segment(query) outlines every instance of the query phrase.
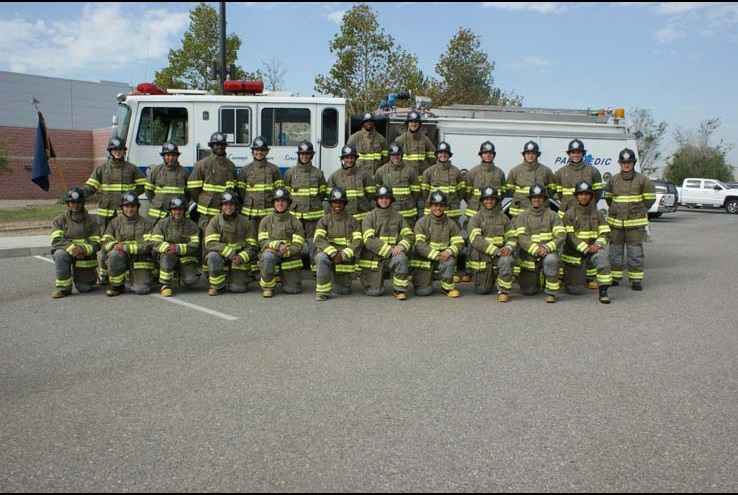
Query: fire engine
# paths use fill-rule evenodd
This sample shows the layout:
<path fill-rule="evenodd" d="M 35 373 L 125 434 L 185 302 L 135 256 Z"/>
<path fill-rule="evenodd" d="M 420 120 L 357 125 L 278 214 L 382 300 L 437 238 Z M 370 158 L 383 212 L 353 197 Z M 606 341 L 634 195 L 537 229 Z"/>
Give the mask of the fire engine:
<path fill-rule="evenodd" d="M 223 96 L 195 90 L 163 90 L 150 83 L 139 84 L 135 92 L 119 95 L 113 133 L 125 140 L 128 150 L 127 159 L 144 169 L 162 162 L 159 154 L 162 142 L 174 141 L 181 151 L 180 163 L 191 170 L 195 162 L 210 153 L 207 143 L 211 134 L 217 131 L 225 133 L 228 141 L 227 154 L 239 169 L 251 161 L 250 145 L 256 136 L 262 135 L 270 145 L 268 160 L 278 165 L 283 171 L 295 165 L 297 144 L 304 139 L 315 144 L 314 165 L 322 169 L 327 177 L 340 167 L 340 149 L 350 134 L 360 128 L 360 116 L 346 116 L 346 103 L 344 98 L 292 96 L 284 93 L 265 93 L 261 81 L 225 81 Z M 524 143 L 530 140 L 538 141 L 542 154 L 540 161 L 555 171 L 566 163 L 568 142 L 576 137 L 583 140 L 587 150 L 585 161 L 599 168 L 605 180 L 619 171 L 617 157 L 620 150 L 627 147 L 637 151 L 636 138 L 626 126 L 623 110 L 534 108 L 467 105 L 451 105 L 432 109 L 428 98 L 415 96 L 416 108 L 424 116 L 422 129 L 434 143 L 446 140 L 454 153 L 452 162 L 461 169 L 470 169 L 480 162 L 478 154 L 480 144 L 488 139 L 494 143 L 497 151 L 495 164 L 506 172 L 522 161 L 521 151 Z M 377 130 L 390 142 L 405 130 L 405 116 L 410 109 L 396 108 L 393 103 L 398 94 L 391 94 L 374 112 Z"/>

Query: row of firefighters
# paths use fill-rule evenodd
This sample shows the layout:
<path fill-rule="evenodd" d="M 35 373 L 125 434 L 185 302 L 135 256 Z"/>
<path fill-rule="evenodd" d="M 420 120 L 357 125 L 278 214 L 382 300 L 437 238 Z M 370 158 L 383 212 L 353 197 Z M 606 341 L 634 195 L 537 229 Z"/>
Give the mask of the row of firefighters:
<path fill-rule="evenodd" d="M 171 296 L 174 279 L 182 286 L 193 286 L 202 267 L 209 275 L 209 295 L 245 291 L 252 276 L 258 277 L 264 297 L 272 297 L 279 278 L 285 293 L 300 293 L 304 252 L 316 272 L 317 300 L 348 291 L 357 272 L 367 295 L 382 295 L 386 276 L 391 278 L 395 298 L 405 300 L 410 279 L 418 296 L 433 293 L 433 279 L 439 279 L 442 293 L 458 298 L 457 281 L 474 281 L 475 292 L 490 293 L 496 287 L 499 301 L 506 302 L 516 274 L 523 294 L 532 294 L 544 289 L 547 302 L 555 302 L 562 277 L 569 293 L 578 294 L 599 286 L 599 301 L 609 303 L 607 288 L 623 278 L 625 270 L 634 290 L 643 289 L 643 233 L 656 191 L 648 178 L 634 171 L 635 153 L 627 147 L 618 154 L 621 170 L 604 185 L 610 212 L 606 220 L 595 204 L 604 188 L 599 170 L 582 162 L 586 151 L 581 139 L 572 140 L 567 151 L 570 162 L 555 173 L 537 161 L 541 151 L 533 140 L 523 145 L 524 161 L 507 176 L 494 164 L 495 146 L 487 140 L 480 148 L 481 163 L 465 174 L 450 163 L 451 147 L 442 141 L 433 153 L 437 161 L 422 173 L 403 159 L 402 144 L 392 142 L 388 151 L 389 162 L 373 171 L 356 164 L 360 155 L 350 140 L 342 151 L 342 167 L 326 181 L 322 171 L 311 164 L 315 148 L 306 140 L 297 145 L 298 164 L 282 176 L 278 167 L 265 159 L 270 148 L 261 136 L 252 142 L 253 161 L 239 172 L 226 155 L 226 136 L 216 131 L 208 141 L 213 154 L 197 162 L 191 175 L 178 162 L 179 152 L 175 143 L 162 144 L 163 163 L 150 169 L 147 176 L 125 159 L 126 146 L 117 136 L 108 142 L 109 160 L 95 169 L 83 188 L 70 188 L 65 198 L 69 210 L 55 220 L 51 246 L 57 268 L 55 298 L 69 295 L 74 284 L 81 293 L 96 283 L 110 284 L 109 297 L 123 293 L 127 277 L 137 294 L 149 292 L 152 274 L 158 272 L 162 295 Z M 94 194 L 98 197 L 97 220 L 88 215 L 83 203 Z M 143 191 L 151 201 L 147 217 L 140 216 L 138 196 Z M 512 195 L 511 220 L 499 207 L 505 193 Z M 555 191 L 561 204 L 558 214 L 548 208 L 548 199 Z M 466 253 L 466 267 L 457 272 L 460 259 Z M 191 219 L 187 214 L 190 200 L 194 203 Z M 468 206 L 462 217 L 461 200 Z"/>

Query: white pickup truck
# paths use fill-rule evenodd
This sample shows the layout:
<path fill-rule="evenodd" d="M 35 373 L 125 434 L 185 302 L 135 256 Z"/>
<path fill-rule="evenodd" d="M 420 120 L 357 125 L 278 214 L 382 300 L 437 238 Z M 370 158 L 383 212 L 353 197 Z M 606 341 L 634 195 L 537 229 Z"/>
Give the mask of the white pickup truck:
<path fill-rule="evenodd" d="M 723 208 L 729 213 L 735 214 L 738 213 L 738 189 L 732 189 L 722 182 L 714 179 L 694 178 L 686 178 L 683 182 L 682 186 L 678 191 L 679 203 L 684 206 L 691 207 L 704 207 Z"/>

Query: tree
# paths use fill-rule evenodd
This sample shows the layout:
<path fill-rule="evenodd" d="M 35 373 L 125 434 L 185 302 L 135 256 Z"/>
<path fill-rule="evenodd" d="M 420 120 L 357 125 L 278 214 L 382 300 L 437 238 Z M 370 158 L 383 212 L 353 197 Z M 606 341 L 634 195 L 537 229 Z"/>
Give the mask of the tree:
<path fill-rule="evenodd" d="M 709 142 L 712 135 L 720 126 L 720 118 L 713 118 L 701 123 L 696 135 L 692 132 L 677 128 L 674 134 L 674 138 L 679 147 L 672 157 L 671 162 L 667 165 L 664 176 L 676 184 L 681 184 L 685 178 L 690 177 L 708 178 L 731 182 L 734 174 L 733 167 L 726 163 L 726 154 L 733 146 L 722 141 L 717 146 L 711 146 Z"/>
<path fill-rule="evenodd" d="M 335 35 L 329 46 L 330 53 L 336 53 L 337 59 L 327 75 L 318 75 L 315 79 L 315 90 L 320 93 L 346 98 L 348 113 L 355 114 L 373 109 L 389 93 L 410 89 L 409 84 L 418 84 L 417 56 L 408 53 L 396 44 L 392 36 L 386 34 L 380 28 L 375 14 L 367 4 L 359 3 L 344 14 L 340 33 Z"/>
<path fill-rule="evenodd" d="M 642 174 L 650 176 L 660 167 L 657 163 L 662 154 L 659 148 L 668 124 L 664 121 L 656 123 L 650 111 L 651 110 L 636 108 L 631 111 L 630 127 L 636 134 L 636 140 L 638 147 L 639 163 Z"/>
<path fill-rule="evenodd" d="M 263 78 L 265 86 L 265 89 L 272 91 L 279 91 L 283 89 L 285 77 L 285 71 L 281 66 L 281 62 L 273 59 L 268 62 L 264 63 L 264 67 Z"/>
<path fill-rule="evenodd" d="M 494 86 L 494 80 L 492 73 L 495 67 L 495 63 L 489 61 L 486 53 L 482 51 L 479 37 L 469 29 L 461 28 L 447 45 L 447 51 L 441 55 L 435 69 L 441 80 L 432 82 L 432 95 L 435 107 L 454 103 L 465 104 L 519 106 L 523 103 L 521 97 L 513 93 L 509 94 Z"/>
<path fill-rule="evenodd" d="M 220 38 L 219 31 L 218 14 L 213 7 L 202 2 L 190 12 L 190 27 L 184 34 L 181 48 L 177 50 L 170 50 L 168 56 L 169 66 L 155 73 L 155 83 L 161 88 L 196 89 L 212 90 L 219 93 L 220 88 L 215 75 L 210 75 L 211 62 L 220 60 L 219 51 Z M 237 55 L 242 43 L 238 35 L 232 34 L 226 36 L 226 62 L 228 66 L 235 63 L 237 59 Z M 232 78 L 261 79 L 261 75 L 259 71 L 250 74 L 245 72 L 242 68 L 237 66 Z"/>

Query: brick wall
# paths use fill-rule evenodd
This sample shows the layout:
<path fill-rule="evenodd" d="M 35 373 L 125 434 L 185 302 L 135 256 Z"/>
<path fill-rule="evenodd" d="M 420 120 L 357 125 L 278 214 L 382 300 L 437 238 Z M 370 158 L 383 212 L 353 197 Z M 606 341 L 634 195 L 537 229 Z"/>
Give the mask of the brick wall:
<path fill-rule="evenodd" d="M 0 199 L 54 199 L 63 197 L 65 190 L 59 171 L 60 168 L 67 187 L 80 186 L 86 182 L 95 166 L 106 160 L 107 153 L 105 149 L 110 136 L 111 130 L 107 128 L 91 131 L 81 131 L 49 129 L 48 133 L 57 157 L 49 160 L 51 174 L 49 178 L 50 190 L 46 192 L 31 181 L 33 157 L 35 142 L 36 128 L 10 127 L 0 127 L 0 139 L 4 144 L 4 151 L 9 160 L 9 167 L 13 172 L 0 174 Z"/>

